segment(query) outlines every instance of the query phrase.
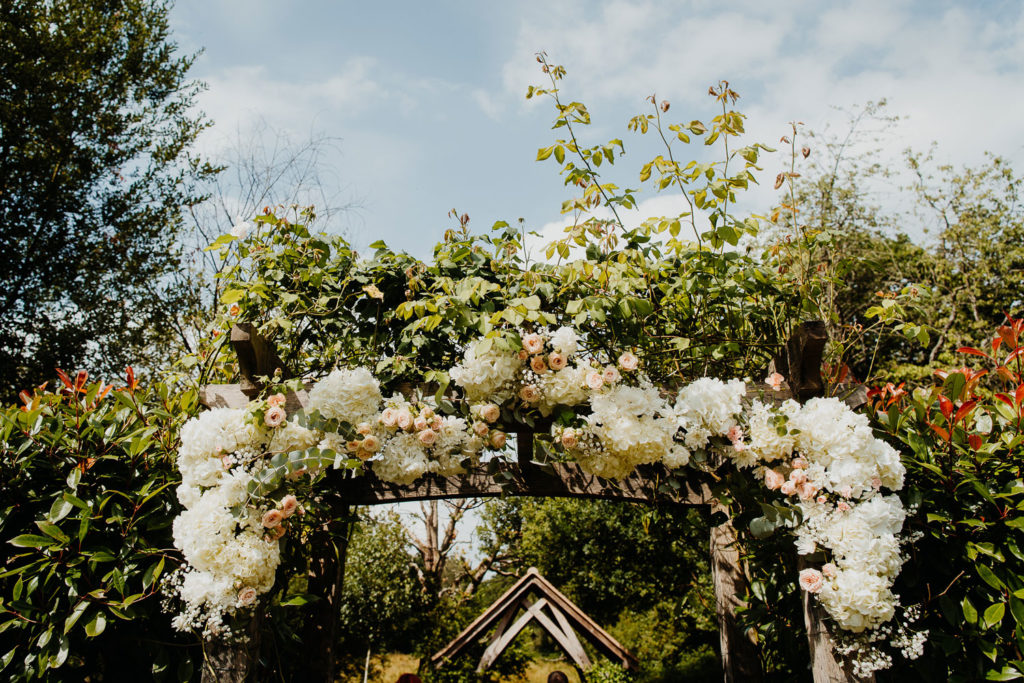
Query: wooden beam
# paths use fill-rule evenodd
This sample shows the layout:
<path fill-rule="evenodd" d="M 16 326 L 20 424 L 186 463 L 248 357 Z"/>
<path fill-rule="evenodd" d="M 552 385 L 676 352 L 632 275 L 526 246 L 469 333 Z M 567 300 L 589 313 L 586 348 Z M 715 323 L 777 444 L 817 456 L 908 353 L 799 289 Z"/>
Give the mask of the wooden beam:
<path fill-rule="evenodd" d="M 607 480 L 585 473 L 577 463 L 553 463 L 542 466 L 493 461 L 463 474 L 447 476 L 428 474 L 407 486 L 382 481 L 368 472 L 354 477 L 351 473 L 334 471 L 328 473 L 328 484 L 339 500 L 352 505 L 371 505 L 408 501 L 508 496 L 519 497 L 558 497 L 615 500 L 648 503 L 655 502 L 680 505 L 707 505 L 712 498 L 710 490 L 711 478 L 695 471 L 684 479 L 674 478 L 680 487 L 661 486 L 672 474 L 661 465 L 645 465 L 625 480 Z"/>
<path fill-rule="evenodd" d="M 230 341 L 238 359 L 241 391 L 248 396 L 257 396 L 261 389 L 259 377 L 270 377 L 280 369 L 282 379 L 288 379 L 290 376 L 272 344 L 261 335 L 251 323 L 237 323 L 231 328 Z"/>
<path fill-rule="evenodd" d="M 508 609 L 508 615 L 514 615 L 521 605 L 528 608 L 507 630 L 501 632 L 496 639 L 485 651 L 477 667 L 477 672 L 481 673 L 489 667 L 511 643 L 519 633 L 530 621 L 534 619 L 547 604 L 543 597 L 527 605 L 525 599 L 520 601 L 514 606 Z"/>
<path fill-rule="evenodd" d="M 761 680 L 760 656 L 755 642 L 748 638 L 739 625 L 736 615 L 737 609 L 746 606 L 745 597 L 748 591 L 748 585 L 741 559 L 738 536 L 729 517 L 725 522 L 712 528 L 710 534 L 710 561 L 715 601 L 715 610 L 719 628 L 720 654 L 725 683 L 755 682 Z M 712 511 L 722 511 L 728 514 L 728 510 L 720 506 L 713 506 Z"/>

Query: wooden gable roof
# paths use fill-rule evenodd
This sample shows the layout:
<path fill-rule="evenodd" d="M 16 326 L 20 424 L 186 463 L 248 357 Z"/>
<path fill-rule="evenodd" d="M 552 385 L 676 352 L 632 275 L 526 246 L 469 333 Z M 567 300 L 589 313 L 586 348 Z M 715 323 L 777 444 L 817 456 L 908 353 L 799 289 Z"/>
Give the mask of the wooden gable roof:
<path fill-rule="evenodd" d="M 639 666 L 636 658 L 562 593 L 543 577 L 536 568 L 531 567 L 523 576 L 451 642 L 431 657 L 431 663 L 436 668 L 465 651 L 497 625 L 491 640 L 480 661 L 478 671 L 486 670 L 530 621 L 537 621 L 555 640 L 581 670 L 590 669 L 591 663 L 578 638 L 577 632 L 581 634 L 601 652 L 627 669 L 634 670 Z M 522 608 L 523 614 L 513 622 L 513 618 Z"/>

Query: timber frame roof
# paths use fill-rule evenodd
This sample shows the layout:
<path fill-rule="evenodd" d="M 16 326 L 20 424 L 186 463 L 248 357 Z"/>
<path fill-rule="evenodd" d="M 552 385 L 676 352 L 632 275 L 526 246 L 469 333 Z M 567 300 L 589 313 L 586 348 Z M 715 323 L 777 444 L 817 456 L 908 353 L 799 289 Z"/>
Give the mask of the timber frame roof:
<path fill-rule="evenodd" d="M 484 671 L 493 663 L 530 621 L 537 621 L 555 640 L 581 671 L 591 668 L 591 663 L 577 635 L 581 634 L 599 651 L 628 670 L 636 670 L 639 664 L 635 657 L 577 606 L 542 576 L 536 568 L 531 567 L 523 576 L 452 641 L 431 657 L 431 664 L 438 669 L 448 660 L 460 654 L 484 637 L 491 628 L 497 625 L 490 642 L 481 659 L 477 671 Z M 520 610 L 525 610 L 517 620 L 512 620 Z"/>

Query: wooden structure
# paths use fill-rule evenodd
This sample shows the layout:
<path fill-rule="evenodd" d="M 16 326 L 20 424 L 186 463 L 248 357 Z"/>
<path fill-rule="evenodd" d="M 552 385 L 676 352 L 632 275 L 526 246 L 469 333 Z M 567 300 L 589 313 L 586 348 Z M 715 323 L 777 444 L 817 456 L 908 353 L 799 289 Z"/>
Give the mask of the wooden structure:
<path fill-rule="evenodd" d="M 517 462 L 492 462 L 461 475 L 445 477 L 429 474 L 408 486 L 384 482 L 371 475 L 353 476 L 351 472 L 332 471 L 323 493 L 344 518 L 352 505 L 370 505 L 407 501 L 503 496 L 566 497 L 618 500 L 671 505 L 705 505 L 728 513 L 711 494 L 716 475 L 694 471 L 681 481 L 661 465 L 645 465 L 624 480 L 612 481 L 586 474 L 575 463 L 535 463 L 533 433 L 524 427 L 517 434 Z M 728 519 L 711 530 L 709 545 L 724 682 L 755 682 L 761 679 L 760 658 L 755 638 L 740 629 L 735 616 L 749 592 L 737 533 Z M 345 545 L 339 528 L 324 529 L 326 555 L 311 559 L 315 570 L 309 579 L 325 599 L 318 602 L 318 612 L 303 640 L 326 662 L 312 664 L 306 679 L 333 683 L 332 649 L 344 573 Z M 260 391 L 260 378 L 272 376 L 277 371 L 287 375 L 274 349 L 249 326 L 235 325 L 230 338 L 239 359 L 241 384 L 204 386 L 199 397 L 205 406 L 242 408 Z M 823 394 L 824 384 L 820 370 L 827 335 L 823 322 L 801 324 L 768 370 L 784 375 L 788 389 L 773 393 L 774 400 L 793 398 L 801 402 Z M 857 681 L 840 663 L 823 622 L 821 610 L 805 594 L 804 612 L 815 682 Z M 244 681 L 248 659 L 211 644 L 203 681 Z M 306 391 L 288 393 L 286 407 L 290 413 L 307 404 Z M 847 401 L 854 407 L 863 403 L 864 391 L 855 391 Z M 216 666 L 219 657 L 227 659 L 231 665 Z M 759 387 L 749 393 L 760 394 Z"/>
<path fill-rule="evenodd" d="M 482 656 L 477 669 L 478 673 L 488 669 L 529 623 L 535 621 L 547 631 L 580 671 L 591 669 L 592 664 L 578 637 L 578 631 L 599 651 L 613 661 L 618 661 L 625 670 L 637 670 L 638 662 L 626 649 L 540 574 L 533 566 L 523 576 L 451 642 L 432 656 L 430 662 L 437 669 L 447 661 L 461 654 L 481 639 L 496 625 L 489 644 Z M 513 621 L 521 609 L 524 613 Z"/>

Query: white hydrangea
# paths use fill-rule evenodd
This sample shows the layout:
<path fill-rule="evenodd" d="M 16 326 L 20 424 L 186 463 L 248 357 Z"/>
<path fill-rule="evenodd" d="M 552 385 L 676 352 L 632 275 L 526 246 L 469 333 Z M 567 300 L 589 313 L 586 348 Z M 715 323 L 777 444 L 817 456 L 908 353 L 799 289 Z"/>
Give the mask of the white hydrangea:
<path fill-rule="evenodd" d="M 767 405 L 758 400 L 754 400 L 750 408 L 746 411 L 747 423 L 747 432 L 749 439 L 749 449 L 761 462 L 771 462 L 791 458 L 797 437 L 786 428 L 784 433 L 780 434 L 775 422 L 780 414 L 791 420 L 800 410 L 799 404 L 792 400 L 788 400 L 778 406 Z"/>
<path fill-rule="evenodd" d="M 538 406 L 541 413 L 548 416 L 555 406 L 575 406 L 586 402 L 589 392 L 586 383 L 586 378 L 590 368 L 582 365 L 566 366 L 562 370 L 546 373 L 541 380 L 541 389 L 542 399 Z"/>
<path fill-rule="evenodd" d="M 363 368 L 333 370 L 327 377 L 316 383 L 309 393 L 309 409 L 319 411 L 322 416 L 355 424 L 369 420 L 378 412 L 382 399 L 379 383 L 367 369 Z"/>
<path fill-rule="evenodd" d="M 556 351 L 568 357 L 574 355 L 578 349 L 578 337 L 576 332 L 571 328 L 563 326 L 559 328 L 551 335 L 550 342 L 551 347 Z"/>
<path fill-rule="evenodd" d="M 587 418 L 588 430 L 599 440 L 600 448 L 579 448 L 577 457 L 584 470 L 602 477 L 620 479 L 630 475 L 638 465 L 656 462 L 668 458 L 677 467 L 688 462 L 689 452 L 673 441 L 678 428 L 675 413 L 653 386 L 635 387 L 621 384 L 591 396 L 591 415 Z"/>
<path fill-rule="evenodd" d="M 492 343 L 488 349 L 482 350 L 483 339 L 470 344 L 461 363 L 452 368 L 449 374 L 454 382 L 464 390 L 468 399 L 473 402 L 486 401 L 502 402 L 511 396 L 511 387 L 523 363 L 515 352 L 498 349 Z"/>
<path fill-rule="evenodd" d="M 727 383 L 715 378 L 704 377 L 689 384 L 679 391 L 675 407 L 680 419 L 678 424 L 689 433 L 685 444 L 692 449 L 703 447 L 710 436 L 726 436 L 729 430 L 737 425 L 737 416 L 742 412 L 742 400 L 746 394 L 746 385 L 740 380 L 731 380 Z"/>
<path fill-rule="evenodd" d="M 257 429 L 246 421 L 245 410 L 224 408 L 214 408 L 187 421 L 180 432 L 181 444 L 178 451 L 177 464 L 182 477 L 182 485 L 187 487 L 214 486 L 224 470 L 220 457 L 259 442 L 260 435 Z"/>

